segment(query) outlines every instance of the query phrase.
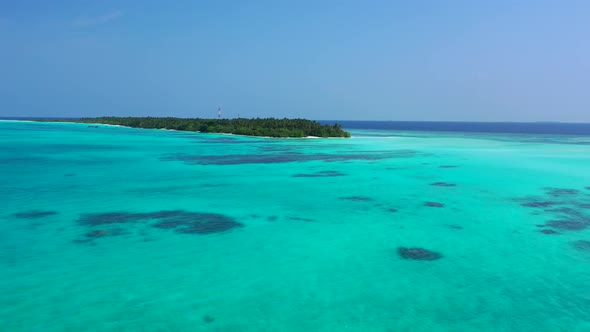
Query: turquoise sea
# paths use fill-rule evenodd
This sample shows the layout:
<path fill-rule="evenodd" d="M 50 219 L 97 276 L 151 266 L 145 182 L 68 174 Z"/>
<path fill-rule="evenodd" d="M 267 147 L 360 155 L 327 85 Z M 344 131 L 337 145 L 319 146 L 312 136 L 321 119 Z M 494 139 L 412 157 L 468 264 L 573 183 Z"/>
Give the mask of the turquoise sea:
<path fill-rule="evenodd" d="M 273 139 L 101 126 L 94 128 L 78 124 L 0 121 L 0 331 L 590 331 L 590 136 L 563 135 L 352 130 L 352 139 Z M 426 256 L 404 257 L 398 248 L 421 248 Z"/>

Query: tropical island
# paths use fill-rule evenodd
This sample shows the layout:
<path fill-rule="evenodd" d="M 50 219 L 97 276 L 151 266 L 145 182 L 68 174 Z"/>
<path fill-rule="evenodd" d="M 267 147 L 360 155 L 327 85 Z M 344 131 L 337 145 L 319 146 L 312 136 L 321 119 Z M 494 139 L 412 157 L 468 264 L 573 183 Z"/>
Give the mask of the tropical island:
<path fill-rule="evenodd" d="M 350 137 L 350 133 L 343 130 L 339 124 L 329 125 L 323 125 L 315 121 L 304 119 L 293 119 L 259 118 L 247 119 L 243 118 L 227 119 L 176 118 L 174 117 L 98 117 L 94 118 L 87 118 L 60 120 L 57 121 L 81 123 L 117 125 L 135 128 L 154 129 L 162 129 L 208 133 L 222 133 L 252 136 L 283 137 L 281 138 L 293 137 L 297 138 L 306 137 Z"/>

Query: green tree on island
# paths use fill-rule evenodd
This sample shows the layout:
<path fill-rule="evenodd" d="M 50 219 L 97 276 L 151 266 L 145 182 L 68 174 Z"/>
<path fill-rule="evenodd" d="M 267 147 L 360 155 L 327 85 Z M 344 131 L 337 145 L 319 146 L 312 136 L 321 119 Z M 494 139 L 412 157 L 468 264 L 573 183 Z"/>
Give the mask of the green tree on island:
<path fill-rule="evenodd" d="M 99 117 L 95 118 L 84 118 L 76 120 L 66 120 L 67 122 L 90 123 L 94 123 L 127 126 L 127 127 L 151 129 L 167 129 L 183 131 L 195 131 L 207 133 L 227 133 L 252 136 L 285 137 L 305 137 L 309 136 L 326 137 L 350 137 L 350 133 L 343 130 L 339 124 L 329 125 L 323 125 L 314 121 L 303 119 L 289 119 L 263 118 L 245 119 L 241 118 L 231 119 L 210 119 L 188 118 L 160 117 Z"/>

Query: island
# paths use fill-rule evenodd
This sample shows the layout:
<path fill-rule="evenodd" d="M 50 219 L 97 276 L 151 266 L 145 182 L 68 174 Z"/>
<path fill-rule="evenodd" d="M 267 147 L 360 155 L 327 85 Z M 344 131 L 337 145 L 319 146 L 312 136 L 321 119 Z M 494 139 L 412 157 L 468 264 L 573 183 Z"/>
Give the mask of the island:
<path fill-rule="evenodd" d="M 60 122 L 69 122 L 93 124 L 100 124 L 117 125 L 135 128 L 156 129 L 163 129 L 183 131 L 189 131 L 205 133 L 222 133 L 253 136 L 278 137 L 283 138 L 320 137 L 324 138 L 331 137 L 343 137 L 347 138 L 351 136 L 349 132 L 343 130 L 339 124 L 329 125 L 323 125 L 315 121 L 304 119 L 299 119 L 255 118 L 249 119 L 243 118 L 223 119 L 180 118 L 172 117 L 98 117 L 94 118 L 66 119 L 57 120 Z"/>

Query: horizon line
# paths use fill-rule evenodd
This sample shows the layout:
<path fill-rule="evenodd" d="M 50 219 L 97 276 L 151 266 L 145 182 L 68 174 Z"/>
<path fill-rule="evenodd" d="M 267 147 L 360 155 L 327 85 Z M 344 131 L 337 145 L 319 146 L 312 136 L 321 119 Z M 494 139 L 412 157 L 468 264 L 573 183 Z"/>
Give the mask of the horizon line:
<path fill-rule="evenodd" d="M 533 124 L 590 124 L 590 122 L 579 122 L 557 121 L 485 121 L 463 120 L 371 120 L 362 120 L 356 119 L 352 120 L 336 119 L 308 119 L 314 121 L 322 121 L 326 122 L 330 121 L 349 122 L 385 122 L 408 123 L 415 123 L 419 122 L 428 123 L 500 123 Z M 0 119 L 75 119 L 88 118 L 111 117 L 160 117 L 164 118 L 205 119 L 210 119 L 208 118 L 174 116 L 154 116 L 150 115 L 146 116 L 140 116 L 136 115 L 128 116 L 114 116 L 110 115 L 108 116 L 69 116 L 67 117 L 51 116 L 36 117 L 32 116 L 0 116 Z M 222 119 L 238 119 L 238 117 L 227 117 Z M 282 118 L 295 119 L 297 118 L 304 119 L 308 118 L 294 117 L 290 118 L 286 117 Z M 240 117 L 246 119 L 254 119 L 255 117 Z M 255 118 L 274 118 L 272 117 L 257 117 Z M 217 118 L 209 118 L 212 120 L 217 120 Z"/>

